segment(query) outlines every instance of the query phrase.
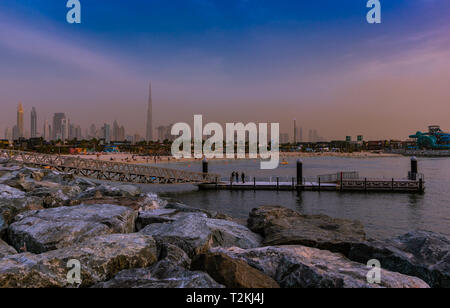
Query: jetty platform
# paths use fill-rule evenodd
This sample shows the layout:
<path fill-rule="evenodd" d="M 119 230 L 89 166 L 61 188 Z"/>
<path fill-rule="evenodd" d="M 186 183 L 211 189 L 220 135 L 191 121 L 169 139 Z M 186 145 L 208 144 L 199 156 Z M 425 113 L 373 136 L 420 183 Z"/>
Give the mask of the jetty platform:
<path fill-rule="evenodd" d="M 425 189 L 424 181 L 421 179 L 417 180 L 395 179 L 354 179 L 352 180 L 343 180 L 342 182 L 334 183 L 308 182 L 310 181 L 303 182 L 301 185 L 297 185 L 295 181 L 291 182 L 269 182 L 255 181 L 247 183 L 226 182 L 208 183 L 203 183 L 197 185 L 200 190 L 209 190 L 264 191 L 318 191 L 341 192 L 364 192 L 405 193 L 423 193 Z"/>
<path fill-rule="evenodd" d="M 245 177 L 245 181 L 240 181 L 233 175 L 228 179 L 221 179 L 217 178 L 211 182 L 198 183 L 197 185 L 200 190 L 229 190 L 252 191 L 312 191 L 357 192 L 409 193 L 424 193 L 425 189 L 425 179 L 424 175 L 418 172 L 418 162 L 414 156 L 411 160 L 411 168 L 407 178 L 398 179 L 394 178 L 389 179 L 385 178 L 362 178 L 357 171 L 345 171 L 313 177 L 303 177 L 303 161 L 297 160 L 297 176 L 290 178 L 271 177 L 270 179 L 265 181 L 257 180 L 256 177 L 251 178 Z M 203 173 L 208 174 L 208 162 L 204 159 L 203 166 Z"/>

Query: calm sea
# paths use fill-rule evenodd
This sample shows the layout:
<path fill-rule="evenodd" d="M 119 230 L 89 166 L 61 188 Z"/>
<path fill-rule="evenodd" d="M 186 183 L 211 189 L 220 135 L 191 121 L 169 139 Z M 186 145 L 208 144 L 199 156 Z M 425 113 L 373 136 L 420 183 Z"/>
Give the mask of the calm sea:
<path fill-rule="evenodd" d="M 194 207 L 219 211 L 237 218 L 247 218 L 250 209 L 263 205 L 282 205 L 306 214 L 324 214 L 339 218 L 356 219 L 363 223 L 369 236 L 376 238 L 384 238 L 402 234 L 417 229 L 429 230 L 450 235 L 450 158 L 420 158 L 419 163 L 419 171 L 425 175 L 426 183 L 426 193 L 422 195 L 414 194 L 361 193 L 313 192 L 239 191 L 199 191 L 192 185 L 158 186 L 146 186 L 144 190 L 157 192 L 163 197 L 172 198 Z M 410 165 L 410 159 L 406 157 L 372 158 L 341 158 L 319 157 L 317 158 L 303 158 L 305 176 L 314 176 L 342 171 L 358 171 L 361 177 L 406 178 Z M 209 162 L 210 173 L 220 173 L 224 178 L 229 178 L 232 171 L 244 172 L 248 176 L 260 179 L 280 176 L 287 179 L 296 176 L 295 159 L 291 159 L 288 166 L 281 166 L 276 170 L 265 171 L 259 169 L 259 162 L 254 160 Z M 159 166 L 200 172 L 201 168 L 201 161 L 192 163 L 160 164 Z"/>

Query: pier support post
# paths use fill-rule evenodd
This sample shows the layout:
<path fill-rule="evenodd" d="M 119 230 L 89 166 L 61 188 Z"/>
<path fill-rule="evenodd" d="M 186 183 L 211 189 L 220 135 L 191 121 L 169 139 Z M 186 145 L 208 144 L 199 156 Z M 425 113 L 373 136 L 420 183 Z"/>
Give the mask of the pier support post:
<path fill-rule="evenodd" d="M 411 170 L 409 175 L 409 179 L 415 181 L 417 179 L 418 169 L 418 161 L 416 157 L 414 155 L 411 159 Z"/>
<path fill-rule="evenodd" d="M 205 157 L 202 163 L 202 171 L 204 174 L 208 174 L 208 162 L 206 158 Z"/>
<path fill-rule="evenodd" d="M 301 159 L 298 159 L 297 162 L 297 186 L 302 186 L 303 184 L 303 163 Z"/>

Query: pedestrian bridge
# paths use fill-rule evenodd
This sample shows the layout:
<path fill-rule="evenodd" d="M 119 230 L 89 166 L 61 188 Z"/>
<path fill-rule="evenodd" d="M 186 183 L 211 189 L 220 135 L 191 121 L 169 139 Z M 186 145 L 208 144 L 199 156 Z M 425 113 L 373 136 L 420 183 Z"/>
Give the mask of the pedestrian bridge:
<path fill-rule="evenodd" d="M 53 169 L 61 172 L 70 173 L 79 176 L 102 180 L 122 182 L 138 184 L 171 184 L 190 183 L 194 184 L 205 183 L 214 183 L 220 180 L 220 175 L 193 172 L 164 168 L 142 165 L 129 164 L 125 163 L 104 161 L 92 159 L 83 159 L 71 156 L 54 155 L 10 150 L 0 150 L 0 157 L 7 160 L 7 161 L 32 167 Z"/>

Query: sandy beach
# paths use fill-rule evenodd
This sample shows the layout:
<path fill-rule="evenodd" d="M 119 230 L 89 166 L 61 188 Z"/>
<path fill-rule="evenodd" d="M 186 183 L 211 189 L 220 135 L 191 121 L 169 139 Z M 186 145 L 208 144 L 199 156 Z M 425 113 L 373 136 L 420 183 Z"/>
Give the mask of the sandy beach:
<path fill-rule="evenodd" d="M 109 161 L 136 164 L 153 164 L 170 163 L 187 162 L 200 161 L 201 159 L 190 158 L 176 159 L 171 156 L 164 156 L 154 157 L 142 156 L 126 153 L 110 153 L 106 154 L 76 155 L 67 155 L 84 159 L 95 159 L 103 161 Z M 397 157 L 402 155 L 396 154 L 385 153 L 365 152 L 343 153 L 328 152 L 320 153 L 287 152 L 280 153 L 280 160 L 284 159 L 314 157 L 330 157 L 353 158 L 362 158 L 360 159 L 369 158 L 392 157 Z M 227 158 L 215 158 L 214 161 L 231 160 Z"/>

